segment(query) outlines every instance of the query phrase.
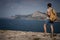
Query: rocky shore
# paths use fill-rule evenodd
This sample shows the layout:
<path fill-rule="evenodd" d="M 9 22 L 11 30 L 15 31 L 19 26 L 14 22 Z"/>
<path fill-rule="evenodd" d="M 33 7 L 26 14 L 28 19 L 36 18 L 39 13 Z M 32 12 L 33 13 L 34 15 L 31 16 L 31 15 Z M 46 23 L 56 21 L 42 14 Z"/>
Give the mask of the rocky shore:
<path fill-rule="evenodd" d="M 44 33 L 40 32 L 30 32 L 22 31 L 18 31 L 6 30 L 0 30 L 0 40 L 60 40 L 60 34 L 55 34 L 53 38 L 50 37 L 50 33 L 47 33 L 47 36 L 44 36 Z"/>

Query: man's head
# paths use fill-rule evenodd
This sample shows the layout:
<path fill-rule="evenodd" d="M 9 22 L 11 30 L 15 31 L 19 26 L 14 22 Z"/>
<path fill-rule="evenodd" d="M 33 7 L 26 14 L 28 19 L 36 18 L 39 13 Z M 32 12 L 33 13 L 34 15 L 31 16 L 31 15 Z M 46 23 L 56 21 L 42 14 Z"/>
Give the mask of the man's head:
<path fill-rule="evenodd" d="M 50 7 L 53 5 L 50 3 L 48 3 L 47 6 Z"/>

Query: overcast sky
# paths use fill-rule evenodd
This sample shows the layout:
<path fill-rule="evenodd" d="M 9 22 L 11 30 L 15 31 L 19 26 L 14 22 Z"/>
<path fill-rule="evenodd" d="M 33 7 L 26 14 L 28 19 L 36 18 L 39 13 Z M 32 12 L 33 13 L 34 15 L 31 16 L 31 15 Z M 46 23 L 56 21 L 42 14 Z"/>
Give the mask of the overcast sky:
<path fill-rule="evenodd" d="M 47 7 L 47 3 L 52 3 L 53 7 L 56 11 L 56 12 L 60 12 L 60 0 L 0 0 L 0 17 L 7 17 L 15 15 L 26 15 L 34 13 L 35 11 L 46 12 Z"/>

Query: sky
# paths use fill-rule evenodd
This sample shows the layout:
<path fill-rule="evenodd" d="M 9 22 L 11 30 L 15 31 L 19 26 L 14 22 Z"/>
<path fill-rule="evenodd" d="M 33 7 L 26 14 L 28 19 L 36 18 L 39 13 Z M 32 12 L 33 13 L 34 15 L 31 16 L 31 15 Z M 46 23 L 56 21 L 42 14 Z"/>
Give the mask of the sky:
<path fill-rule="evenodd" d="M 47 3 L 52 3 L 52 7 L 57 11 L 55 12 L 60 12 L 60 0 L 0 0 L 0 17 L 8 17 L 16 15 L 28 15 L 33 13 L 37 11 L 39 11 L 45 13 L 47 9 Z"/>

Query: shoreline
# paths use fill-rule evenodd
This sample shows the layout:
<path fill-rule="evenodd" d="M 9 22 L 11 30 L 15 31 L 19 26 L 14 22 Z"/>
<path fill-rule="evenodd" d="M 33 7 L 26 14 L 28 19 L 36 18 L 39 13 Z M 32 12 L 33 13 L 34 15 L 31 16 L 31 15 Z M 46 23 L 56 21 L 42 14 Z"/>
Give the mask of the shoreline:
<path fill-rule="evenodd" d="M 34 32 L 28 31 L 30 32 L 23 31 L 19 31 L 7 30 L 0 30 L 0 40 L 51 40 L 52 38 L 50 38 L 50 33 L 47 33 L 48 36 L 42 36 L 45 34 L 42 32 Z M 53 38 L 55 39 L 56 40 L 60 40 L 60 34 L 56 34 Z"/>

